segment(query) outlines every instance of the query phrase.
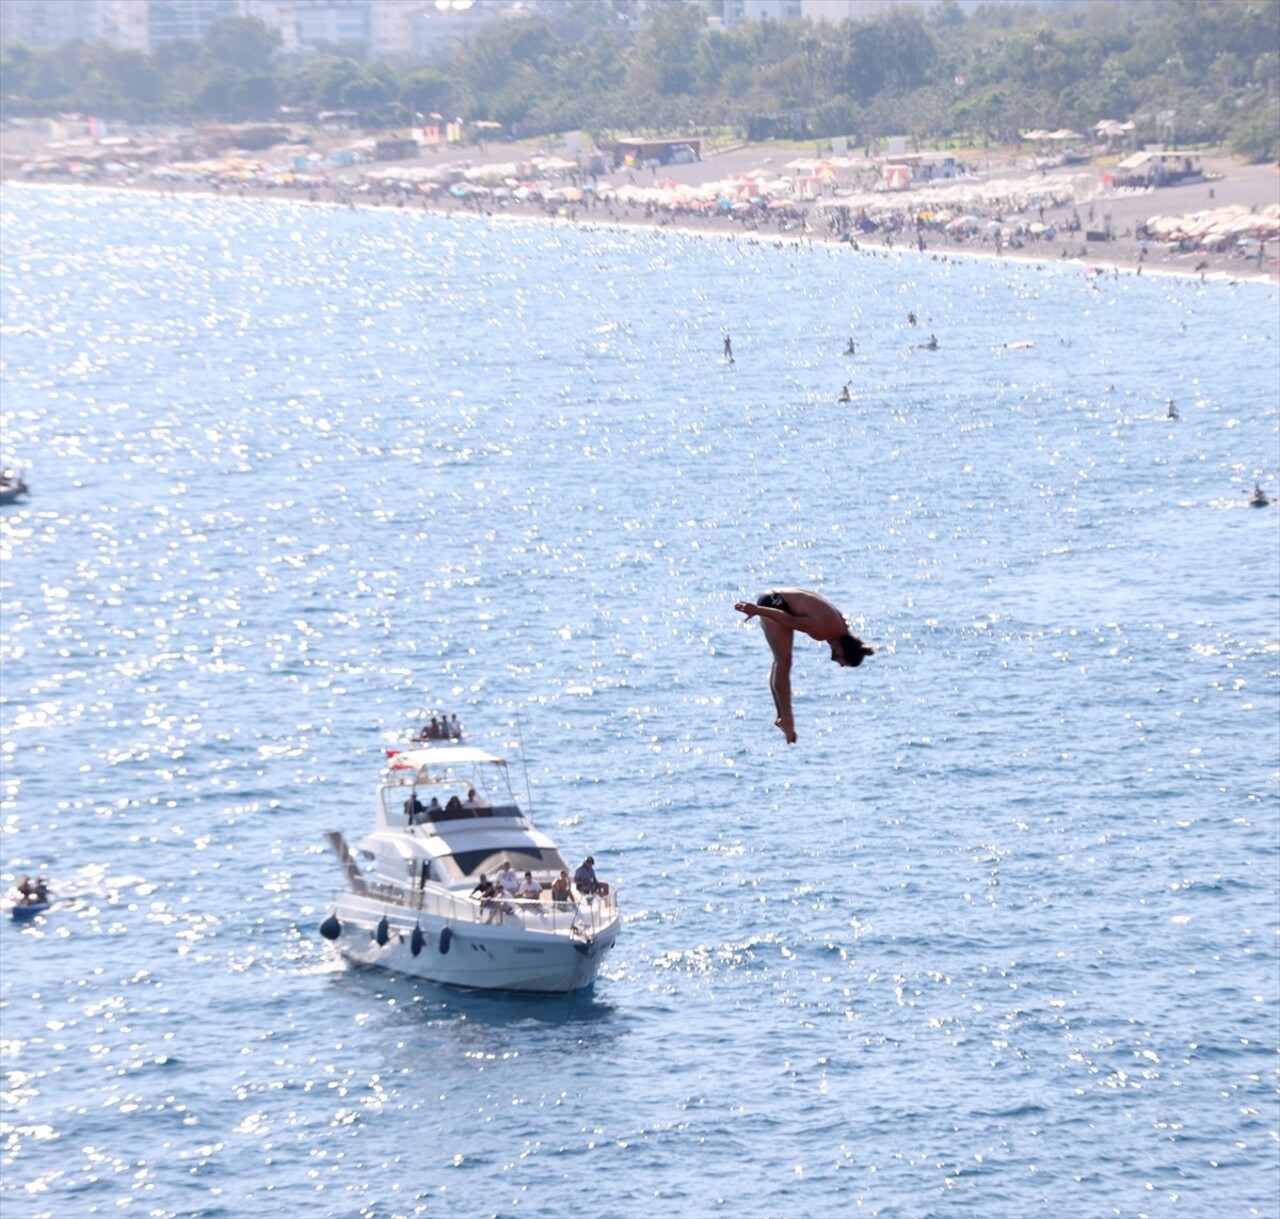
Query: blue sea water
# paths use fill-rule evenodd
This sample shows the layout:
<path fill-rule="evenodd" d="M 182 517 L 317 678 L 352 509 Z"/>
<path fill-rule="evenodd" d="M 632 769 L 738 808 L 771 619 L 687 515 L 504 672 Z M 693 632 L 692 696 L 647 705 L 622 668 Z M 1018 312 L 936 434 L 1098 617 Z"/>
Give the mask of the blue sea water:
<path fill-rule="evenodd" d="M 69 902 L 35 925 L 0 925 L 0 1211 L 6 1219 L 92 1216 L 819 1216 L 1275 1216 L 1280 1198 L 1280 510 L 1246 507 L 1254 481 L 1280 491 L 1280 304 L 1275 286 L 1152 276 L 1086 277 L 1078 269 L 383 211 L 7 186 L 0 198 L 0 417 L 5 455 L 26 465 L 33 497 L 0 510 L 0 874 L 45 872 Z M 385 747 L 438 710 L 457 713 L 474 741 L 525 759 L 535 818 L 619 887 L 625 929 L 594 991 L 565 1000 L 479 996 L 343 966 L 316 932 L 340 876 L 320 833 L 366 829 Z M 797 645 L 795 747 L 773 728 L 766 644 L 732 604 L 777 583 L 819 588 L 880 651 L 856 672 L 835 668 L 820 644 Z"/>

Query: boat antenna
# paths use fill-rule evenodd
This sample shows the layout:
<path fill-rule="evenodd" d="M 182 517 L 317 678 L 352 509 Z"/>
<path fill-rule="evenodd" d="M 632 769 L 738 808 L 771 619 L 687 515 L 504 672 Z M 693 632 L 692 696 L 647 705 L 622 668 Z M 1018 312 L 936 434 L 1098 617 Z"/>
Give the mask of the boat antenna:
<path fill-rule="evenodd" d="M 528 811 L 531 818 L 533 813 L 533 803 L 527 768 L 527 761 L 523 741 L 522 728 L 518 708 L 515 714 L 520 753 L 526 788 L 526 799 Z"/>

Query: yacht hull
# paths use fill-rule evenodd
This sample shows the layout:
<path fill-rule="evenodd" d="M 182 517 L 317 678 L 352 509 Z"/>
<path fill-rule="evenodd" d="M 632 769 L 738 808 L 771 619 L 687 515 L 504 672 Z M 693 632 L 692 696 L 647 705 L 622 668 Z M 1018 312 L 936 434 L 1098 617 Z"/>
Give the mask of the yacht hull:
<path fill-rule="evenodd" d="M 487 922 L 447 920 L 429 912 L 391 908 L 371 898 L 345 893 L 336 902 L 330 913 L 338 921 L 334 945 L 345 959 L 360 966 L 382 969 L 444 985 L 473 989 L 536 994 L 567 994 L 592 986 L 617 935 L 616 920 L 593 935 L 539 929 L 535 924 L 545 916 L 536 913 L 520 920 Z"/>

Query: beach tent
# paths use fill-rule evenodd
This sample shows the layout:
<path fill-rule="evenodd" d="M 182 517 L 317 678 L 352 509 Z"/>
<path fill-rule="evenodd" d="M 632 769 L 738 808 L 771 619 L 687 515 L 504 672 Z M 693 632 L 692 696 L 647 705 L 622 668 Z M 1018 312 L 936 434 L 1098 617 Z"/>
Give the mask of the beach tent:
<path fill-rule="evenodd" d="M 912 177 L 912 172 L 910 167 L 906 165 L 885 165 L 882 172 L 882 180 L 883 188 L 889 190 L 905 190 L 911 185 Z"/>

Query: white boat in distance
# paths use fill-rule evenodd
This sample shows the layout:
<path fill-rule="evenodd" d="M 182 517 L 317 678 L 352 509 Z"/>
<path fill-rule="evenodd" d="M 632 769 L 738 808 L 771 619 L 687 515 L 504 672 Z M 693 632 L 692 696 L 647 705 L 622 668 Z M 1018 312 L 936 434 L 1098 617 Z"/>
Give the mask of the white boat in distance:
<path fill-rule="evenodd" d="M 320 930 L 349 961 L 453 986 L 530 993 L 569 993 L 592 985 L 619 931 L 616 891 L 588 895 L 572 890 L 568 900 L 552 901 L 549 888 L 567 864 L 552 840 L 536 829 L 514 800 L 505 760 L 468 744 L 434 743 L 392 753 L 376 798 L 376 828 L 351 852 L 341 831 L 326 833 L 346 875 L 349 888 L 338 896 Z M 492 880 L 506 860 L 521 878 L 529 870 L 544 889 L 538 899 L 483 899 L 472 895 L 482 874 Z"/>

